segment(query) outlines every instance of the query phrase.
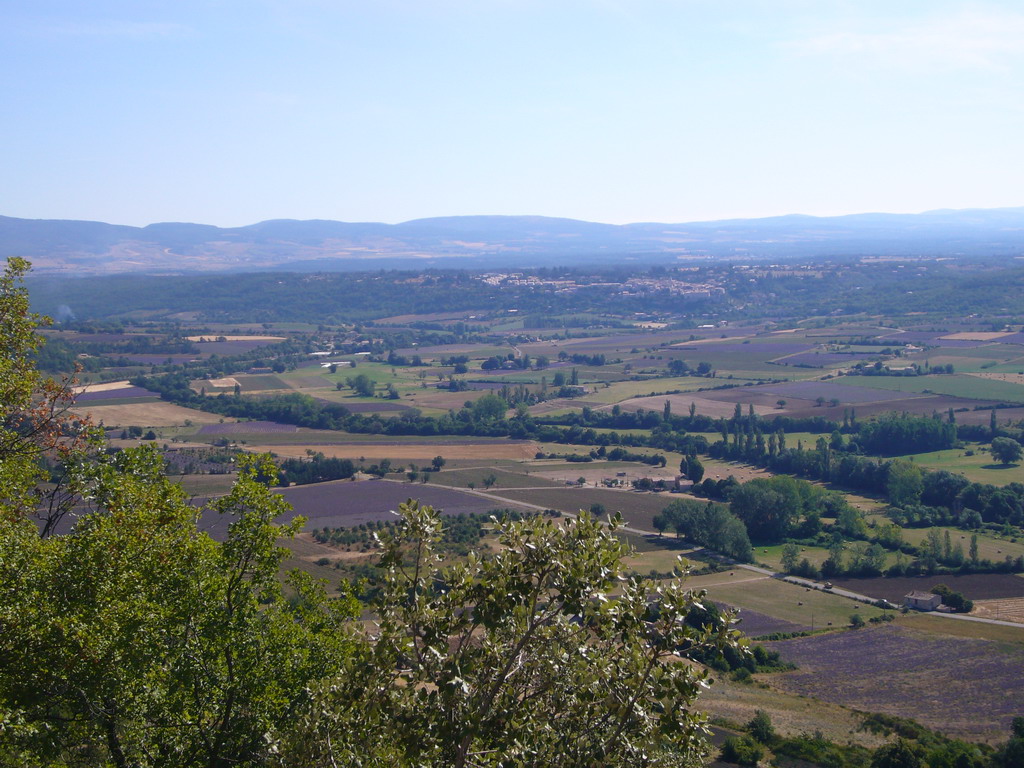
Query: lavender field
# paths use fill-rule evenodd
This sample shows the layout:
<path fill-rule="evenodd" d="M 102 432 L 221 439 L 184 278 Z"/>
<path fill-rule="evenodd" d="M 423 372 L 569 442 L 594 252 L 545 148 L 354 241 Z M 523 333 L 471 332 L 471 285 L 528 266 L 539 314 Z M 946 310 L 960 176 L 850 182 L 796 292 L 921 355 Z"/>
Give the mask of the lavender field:
<path fill-rule="evenodd" d="M 796 664 L 799 669 L 769 678 L 772 685 L 791 693 L 809 696 L 856 709 L 911 718 L 949 735 L 972 740 L 999 742 L 1007 738 L 1012 717 L 1019 715 L 1024 695 L 1024 648 L 989 641 L 935 635 L 891 625 L 801 638 L 765 644 L 780 653 L 783 659 Z"/>

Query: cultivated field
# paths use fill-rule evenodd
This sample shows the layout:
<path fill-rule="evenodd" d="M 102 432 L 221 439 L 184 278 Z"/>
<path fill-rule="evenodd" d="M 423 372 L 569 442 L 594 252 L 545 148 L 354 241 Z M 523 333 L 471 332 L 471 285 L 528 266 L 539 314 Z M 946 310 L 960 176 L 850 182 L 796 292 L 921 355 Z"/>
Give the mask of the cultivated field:
<path fill-rule="evenodd" d="M 665 493 L 657 494 L 594 488 L 562 488 L 538 489 L 536 490 L 504 490 L 499 493 L 501 497 L 523 502 L 568 513 L 574 513 L 581 509 L 590 509 L 593 504 L 602 504 L 608 513 L 621 512 L 626 524 L 649 533 L 654 531 L 652 520 L 654 516 L 662 511 L 673 499 L 672 495 Z"/>
<path fill-rule="evenodd" d="M 92 403 L 98 405 L 129 404 L 133 401 L 147 400 L 154 401 L 159 399 L 155 393 L 139 387 L 129 386 L 110 389 L 96 390 L 91 389 L 75 396 L 76 403 Z"/>
<path fill-rule="evenodd" d="M 953 374 L 910 377 L 872 377 L 856 376 L 844 377 L 844 385 L 853 388 L 860 388 L 874 392 L 871 397 L 881 400 L 877 393 L 881 391 L 893 391 L 906 393 L 921 393 L 928 392 L 959 397 L 999 402 L 1024 403 L 1024 386 L 1005 381 L 982 378 L 968 374 Z"/>
<path fill-rule="evenodd" d="M 210 424 L 233 420 L 229 418 L 188 408 L 162 401 L 109 404 L 102 404 L 103 400 L 83 403 L 74 407 L 74 412 L 88 416 L 95 422 L 102 422 L 107 427 L 116 427 L 139 426 L 147 428 L 152 427 L 163 427 L 186 426 L 186 422 L 197 424 Z"/>
<path fill-rule="evenodd" d="M 342 480 L 274 490 L 292 506 L 293 510 L 277 521 L 281 523 L 300 515 L 306 518 L 305 530 L 326 527 L 350 527 L 375 520 L 397 520 L 391 510 L 397 510 L 400 503 L 413 498 L 446 514 L 485 513 L 497 508 L 517 507 L 505 501 L 493 501 L 480 495 L 429 485 L 381 480 Z M 228 520 L 204 516 L 201 526 L 216 538 L 225 535 Z M 518 507 L 522 511 L 531 511 L 524 507 Z"/>
<path fill-rule="evenodd" d="M 294 445 L 271 443 L 246 446 L 249 450 L 255 452 L 272 452 L 285 458 L 305 458 L 307 448 L 311 448 L 331 458 L 370 459 L 387 458 L 393 460 L 426 462 L 438 455 L 442 455 L 447 459 L 478 459 L 482 457 L 498 459 L 520 459 L 533 458 L 539 445 L 531 441 L 508 441 L 498 442 L 430 442 L 422 443 L 410 441 L 376 442 L 323 445 L 308 443 Z"/>
<path fill-rule="evenodd" d="M 637 397 L 649 396 L 653 392 L 665 392 L 677 390 L 686 391 L 695 391 L 699 389 L 714 386 L 715 381 L 702 377 L 677 377 L 673 378 L 661 378 L 619 382 L 606 387 L 601 387 L 587 395 L 584 399 L 597 403 L 609 405 Z M 686 409 L 689 405 L 689 399 L 684 406 L 680 407 L 678 403 L 673 403 L 673 411 L 677 413 L 686 413 Z M 663 402 L 656 407 L 660 410 Z"/>
<path fill-rule="evenodd" d="M 968 599 L 977 600 L 1000 598 L 1024 597 L 1024 578 L 1010 574 L 970 574 L 964 575 L 948 574 L 943 575 L 904 577 L 893 578 L 885 577 L 862 579 L 834 579 L 833 582 L 838 586 L 898 604 L 902 603 L 903 596 L 912 591 L 928 592 L 937 585 L 944 584 L 955 591 L 960 592 Z"/>
<path fill-rule="evenodd" d="M 1024 627 L 1015 627 L 971 621 L 954 620 L 932 613 L 911 612 L 898 618 L 899 626 L 922 630 L 939 635 L 979 639 L 1024 646 Z"/>
<path fill-rule="evenodd" d="M 474 467 L 463 467 L 431 473 L 430 480 L 431 484 L 459 488 L 465 488 L 469 482 L 474 483 L 477 489 L 484 490 L 484 477 L 493 476 L 496 480 L 493 490 L 497 492 L 507 489 L 537 487 L 557 487 L 562 484 L 537 474 L 528 474 L 524 472 L 515 472 L 486 465 Z"/>
<path fill-rule="evenodd" d="M 982 533 L 978 533 L 977 538 L 979 558 L 996 562 L 1004 560 L 1007 555 L 1014 558 L 1024 554 L 1024 543 L 1020 540 L 1015 542 L 1005 538 L 1000 538 Z M 950 527 L 937 526 L 933 528 L 944 536 L 948 531 L 954 548 L 958 543 L 963 548 L 964 554 L 968 554 L 972 534 L 956 528 Z M 918 546 L 927 539 L 929 528 L 904 528 L 902 532 L 903 539 Z"/>
<path fill-rule="evenodd" d="M 732 417 L 736 403 L 719 401 L 708 396 L 710 393 L 703 392 L 698 395 L 679 394 L 654 396 L 631 399 L 621 402 L 620 406 L 623 411 L 633 412 L 642 409 L 648 411 L 661 411 L 666 401 L 670 403 L 673 414 L 687 415 L 691 404 L 695 405 L 697 414 L 714 418 Z M 776 413 L 783 413 L 772 404 L 754 404 L 754 410 L 757 415 L 764 416 Z M 748 412 L 747 407 L 743 407 L 744 415 Z M 610 406 L 604 406 L 601 410 L 608 410 Z"/>
<path fill-rule="evenodd" d="M 886 713 L 910 718 L 955 737 L 993 742 L 1006 741 L 1011 719 L 1019 714 L 1019 704 L 1024 698 L 1024 648 L 977 640 L 934 635 L 898 626 L 891 625 L 770 643 L 769 647 L 779 651 L 783 658 L 799 665 L 796 671 L 769 676 L 771 687 L 866 711 Z"/>
<path fill-rule="evenodd" d="M 247 421 L 241 422 L 208 424 L 203 426 L 196 434 L 201 435 L 245 435 L 280 434 L 294 433 L 298 431 L 297 426 L 266 421 Z"/>
<path fill-rule="evenodd" d="M 824 591 L 811 589 L 774 578 L 738 569 L 733 578 L 727 580 L 721 579 L 721 574 L 695 579 L 695 583 L 707 587 L 711 599 L 747 610 L 751 610 L 808 629 L 821 629 L 829 626 L 838 627 L 848 626 L 852 613 L 858 613 L 866 620 L 884 613 L 881 609 L 841 597 Z"/>
<path fill-rule="evenodd" d="M 240 341 L 267 342 L 273 342 L 284 341 L 286 337 L 280 336 L 256 335 L 235 335 L 210 334 L 206 335 L 196 335 L 185 337 L 190 341 L 200 343 L 217 343 L 218 339 L 225 342 Z"/>
<path fill-rule="evenodd" d="M 1011 598 L 983 600 L 975 602 L 971 615 L 986 618 L 1005 621 L 1010 621 L 1022 624 L 1024 629 L 1024 597 Z"/>
<path fill-rule="evenodd" d="M 969 480 L 1001 486 L 1011 482 L 1024 482 L 1024 465 L 1017 463 L 1005 465 L 996 462 L 980 444 L 969 444 L 963 448 L 956 448 L 933 452 L 909 455 L 907 457 L 926 469 L 945 470 L 966 476 Z M 966 450 L 973 450 L 974 455 L 970 456 L 966 454 Z M 988 415 L 983 421 L 988 424 Z"/>

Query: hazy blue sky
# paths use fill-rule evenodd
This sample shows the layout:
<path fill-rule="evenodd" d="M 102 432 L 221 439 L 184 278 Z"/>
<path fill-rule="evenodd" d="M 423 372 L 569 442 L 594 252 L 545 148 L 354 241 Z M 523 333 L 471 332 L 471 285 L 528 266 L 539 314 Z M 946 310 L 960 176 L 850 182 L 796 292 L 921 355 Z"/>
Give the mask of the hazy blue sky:
<path fill-rule="evenodd" d="M 1024 2 L 773 0 L 178 0 L 0 0 L 0 215 L 35 218 L 89 218 L 133 225 L 172 220 L 237 226 L 269 218 L 322 218 L 394 222 L 428 216 L 472 214 L 541 214 L 609 222 L 682 221 L 792 213 L 824 214 L 1024 205 Z"/>

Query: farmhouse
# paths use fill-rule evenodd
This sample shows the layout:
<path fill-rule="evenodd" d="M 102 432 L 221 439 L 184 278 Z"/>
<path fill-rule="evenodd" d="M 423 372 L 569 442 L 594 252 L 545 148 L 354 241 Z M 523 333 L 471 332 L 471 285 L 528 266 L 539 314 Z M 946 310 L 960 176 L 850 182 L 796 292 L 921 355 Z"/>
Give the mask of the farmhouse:
<path fill-rule="evenodd" d="M 904 596 L 903 601 L 903 605 L 909 608 L 925 611 L 937 610 L 941 603 L 941 597 L 936 594 L 925 592 L 913 591 Z"/>

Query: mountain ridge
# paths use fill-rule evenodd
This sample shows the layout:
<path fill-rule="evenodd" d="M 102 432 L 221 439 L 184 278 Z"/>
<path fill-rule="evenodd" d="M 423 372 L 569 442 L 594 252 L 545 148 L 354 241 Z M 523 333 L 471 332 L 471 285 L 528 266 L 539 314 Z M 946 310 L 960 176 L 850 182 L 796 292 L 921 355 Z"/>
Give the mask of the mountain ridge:
<path fill-rule="evenodd" d="M 467 266 L 486 268 L 562 265 L 629 260 L 660 262 L 706 258 L 773 259 L 869 255 L 986 257 L 1024 255 L 1024 206 L 992 209 L 942 209 L 913 214 L 874 212 L 825 217 L 796 214 L 758 218 L 670 223 L 648 222 L 612 224 L 559 217 L 500 215 L 452 216 L 415 219 L 394 224 L 327 220 L 271 219 L 235 228 L 185 222 L 156 222 L 140 227 L 85 220 L 0 218 L 0 257 L 23 256 L 34 262 L 37 274 L 175 273 L 287 269 L 336 271 L 356 269 Z"/>

